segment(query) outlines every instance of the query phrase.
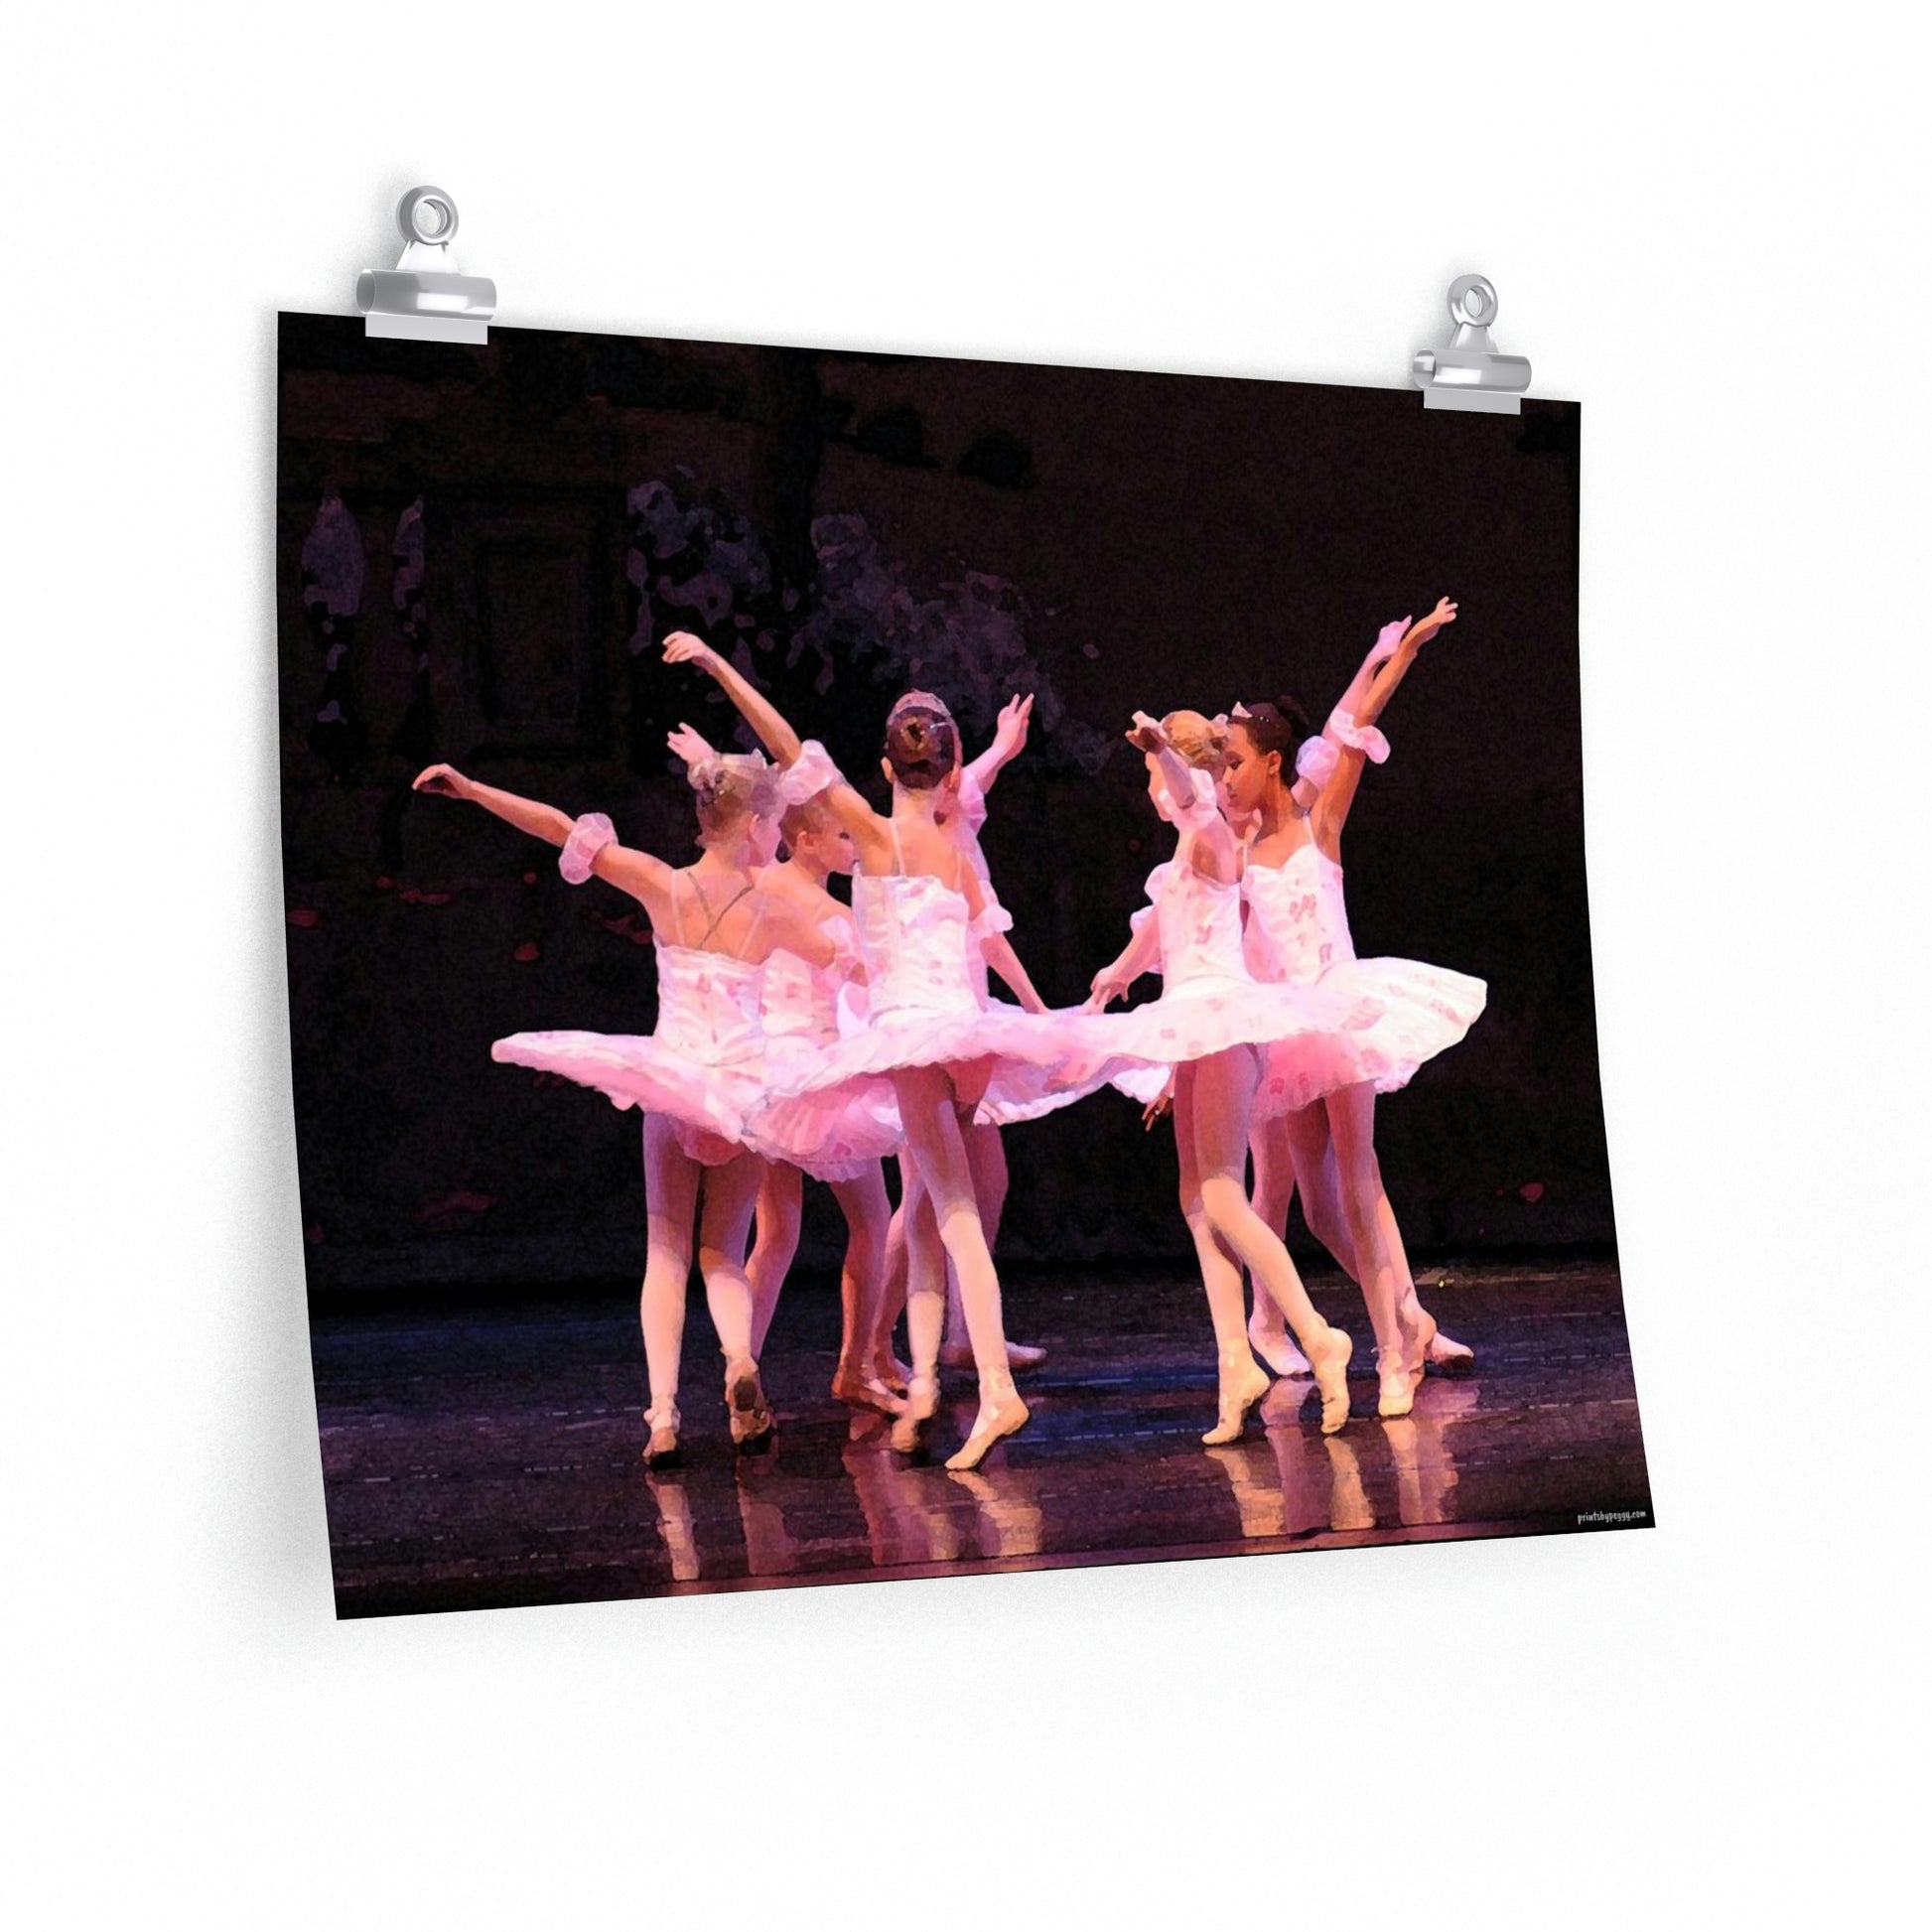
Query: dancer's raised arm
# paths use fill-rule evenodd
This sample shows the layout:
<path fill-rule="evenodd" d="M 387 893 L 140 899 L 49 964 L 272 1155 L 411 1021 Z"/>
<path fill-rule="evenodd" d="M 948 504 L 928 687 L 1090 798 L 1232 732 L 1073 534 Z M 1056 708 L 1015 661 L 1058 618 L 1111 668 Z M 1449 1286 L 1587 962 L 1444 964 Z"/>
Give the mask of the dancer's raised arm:
<path fill-rule="evenodd" d="M 1158 760 L 1173 820 L 1192 845 L 1188 857 L 1196 870 L 1217 882 L 1239 877 L 1241 851 L 1232 831 L 1215 804 L 1211 786 L 1205 799 L 1196 791 L 1195 770 L 1171 744 L 1162 723 L 1137 710 L 1134 726 L 1126 735 L 1129 742 Z"/>
<path fill-rule="evenodd" d="M 1457 604 L 1444 597 L 1429 616 L 1413 624 L 1407 618 L 1385 624 L 1320 735 L 1336 754 L 1332 771 L 1314 781 L 1316 789 L 1309 808 L 1317 842 L 1333 857 L 1367 759 L 1382 761 L 1388 755 L 1387 742 L 1374 726 L 1412 666 L 1423 644 L 1457 617 Z"/>
<path fill-rule="evenodd" d="M 790 769 L 804 753 L 804 741 L 768 700 L 711 646 L 689 632 L 674 632 L 663 641 L 664 656 L 667 663 L 687 663 L 714 679 L 750 725 L 781 769 Z M 862 856 L 870 856 L 876 865 L 882 864 L 891 842 L 888 824 L 841 775 L 824 790 L 826 804 L 853 839 Z"/>
<path fill-rule="evenodd" d="M 1028 739 L 1034 696 L 1030 694 L 1023 698 L 1016 695 L 1000 710 L 993 740 L 987 749 L 964 768 L 962 788 L 975 787 L 982 793 L 991 786 L 1005 766 L 1024 750 Z"/>

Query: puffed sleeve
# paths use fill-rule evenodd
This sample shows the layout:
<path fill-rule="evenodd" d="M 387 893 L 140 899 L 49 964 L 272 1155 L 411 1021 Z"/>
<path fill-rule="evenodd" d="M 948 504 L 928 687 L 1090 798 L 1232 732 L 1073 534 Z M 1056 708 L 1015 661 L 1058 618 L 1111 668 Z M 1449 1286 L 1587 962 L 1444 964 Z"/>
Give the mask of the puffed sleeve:
<path fill-rule="evenodd" d="M 984 788 L 968 767 L 962 773 L 959 795 L 959 815 L 965 826 L 976 835 L 983 829 L 988 816 L 988 807 Z"/>
<path fill-rule="evenodd" d="M 803 742 L 799 757 L 778 774 L 777 791 L 782 805 L 787 809 L 801 804 L 842 780 L 841 774 L 820 742 L 809 740 Z"/>
<path fill-rule="evenodd" d="M 1326 727 L 1326 735 L 1349 749 L 1362 753 L 1372 761 L 1378 764 L 1385 762 L 1390 755 L 1390 746 L 1384 734 L 1374 727 L 1358 727 L 1351 713 L 1337 710 L 1331 716 Z"/>
<path fill-rule="evenodd" d="M 619 842 L 613 822 L 606 814 L 590 813 L 577 818 L 559 857 L 559 869 L 565 880 L 574 885 L 583 884 L 591 878 L 595 861 L 601 850 Z"/>
<path fill-rule="evenodd" d="M 1297 755 L 1295 766 L 1298 780 L 1306 780 L 1318 789 L 1326 784 L 1340 762 L 1340 755 L 1335 745 L 1325 737 L 1317 736 L 1305 741 Z"/>

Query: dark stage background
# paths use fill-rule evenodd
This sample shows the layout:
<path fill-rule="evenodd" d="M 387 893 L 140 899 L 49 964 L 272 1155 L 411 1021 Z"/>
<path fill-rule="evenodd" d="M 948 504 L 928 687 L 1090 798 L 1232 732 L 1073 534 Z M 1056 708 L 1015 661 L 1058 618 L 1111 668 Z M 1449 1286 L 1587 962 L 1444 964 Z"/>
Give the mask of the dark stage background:
<path fill-rule="evenodd" d="M 856 776 L 875 770 L 885 707 L 910 681 L 947 695 L 977 753 L 1008 694 L 1037 691 L 1033 744 L 996 786 L 984 842 L 1024 959 L 1049 1003 L 1073 1003 L 1122 943 L 1147 871 L 1169 848 L 1122 731 L 1133 709 L 1221 708 L 1291 690 L 1321 718 L 1385 621 L 1453 595 L 1462 619 L 1427 649 L 1386 720 L 1395 756 L 1366 774 L 1343 849 L 1358 950 L 1416 956 L 1486 978 L 1490 1006 L 1469 1036 L 1378 1112 L 1382 1164 L 1413 1253 L 1610 1240 L 1613 1229 L 1596 1061 L 1586 884 L 1577 663 L 1578 408 L 1530 399 L 1520 419 L 1425 412 L 1419 394 L 494 329 L 486 348 L 366 342 L 359 320 L 283 316 L 278 520 L 282 772 L 295 1104 L 312 1290 L 579 1280 L 642 1268 L 638 1121 L 584 1090 L 490 1062 L 490 1039 L 526 1028 L 647 1032 L 655 1012 L 652 958 L 638 908 L 605 886 L 566 887 L 551 852 L 470 806 L 412 796 L 408 781 L 431 759 L 573 811 L 608 810 L 626 839 L 678 861 L 695 852 L 689 792 L 662 740 L 679 719 L 731 736 L 710 681 L 661 664 L 654 642 L 687 627 L 730 652 Z M 1185 1256 L 1169 1136 L 1144 1134 L 1134 1105 L 1108 1092 L 1007 1137 L 1014 1182 L 1000 1251 L 1012 1259 Z M 837 1211 L 810 1189 L 804 1261 L 834 1253 Z"/>

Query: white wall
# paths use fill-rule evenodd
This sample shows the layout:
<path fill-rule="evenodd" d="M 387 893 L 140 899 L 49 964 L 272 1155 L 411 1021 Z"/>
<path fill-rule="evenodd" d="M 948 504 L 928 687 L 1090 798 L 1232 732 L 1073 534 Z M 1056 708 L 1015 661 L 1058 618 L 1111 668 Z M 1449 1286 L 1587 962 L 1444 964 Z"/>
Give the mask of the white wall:
<path fill-rule="evenodd" d="M 1485 1925 L 1846 1917 L 1886 1881 L 1901 1841 L 1872 1780 L 1911 1730 L 1902 1570 L 1922 1508 L 1923 1192 L 1926 273 L 1922 66 L 1862 7 L 1798 16 L 1593 9 L 1588 33 L 1542 7 L 1258 10 L 394 8 L 20 8 L 6 35 L 5 548 L 7 813 L 7 1585 L 30 1923 L 399 1924 L 854 1920 L 1217 1922 L 1244 1906 Z M 271 570 L 274 310 L 348 310 L 356 269 L 388 262 L 394 196 L 426 179 L 459 198 L 465 265 L 497 278 L 506 322 L 1398 385 L 1465 267 L 1500 287 L 1499 343 L 1586 409 L 1584 646 L 1597 983 L 1629 1315 L 1661 1528 L 1651 1533 L 336 1625 L 332 1619 L 308 1362 L 287 1079 L 274 775 Z"/>

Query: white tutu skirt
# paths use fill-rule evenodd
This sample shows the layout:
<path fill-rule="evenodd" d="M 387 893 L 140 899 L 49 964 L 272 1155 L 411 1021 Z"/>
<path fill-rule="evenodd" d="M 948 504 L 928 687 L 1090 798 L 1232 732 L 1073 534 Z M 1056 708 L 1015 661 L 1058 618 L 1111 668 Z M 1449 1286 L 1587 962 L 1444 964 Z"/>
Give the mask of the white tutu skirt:
<path fill-rule="evenodd" d="M 1375 1059 L 1367 1044 L 1383 1014 L 1379 1001 L 1361 989 L 1323 982 L 1316 984 L 1266 983 L 1236 975 L 1201 975 L 1171 985 L 1158 1000 L 1106 1019 L 1116 1028 L 1121 1050 L 1140 1062 L 1112 1079 L 1114 1087 L 1145 1105 L 1159 1096 L 1176 1065 L 1198 1061 L 1237 1046 L 1253 1046 L 1308 1098 L 1366 1077 Z"/>
<path fill-rule="evenodd" d="M 820 1181 L 854 1180 L 903 1145 L 903 1132 L 890 1084 L 882 1091 L 870 1084 L 851 1090 L 818 1091 L 790 1100 L 772 1100 L 772 1091 L 806 1079 L 829 1045 L 804 1035 L 766 1036 L 764 1043 L 764 1090 L 748 1118 L 745 1131 L 756 1150 L 767 1159 L 788 1163 Z"/>
<path fill-rule="evenodd" d="M 1404 1087 L 1424 1062 L 1459 1042 L 1486 1006 L 1486 987 L 1483 980 L 1401 957 L 1339 962 L 1311 986 L 1375 1010 L 1371 1023 L 1333 1043 L 1285 1041 L 1269 1047 L 1253 1107 L 1254 1120 L 1273 1119 L 1344 1087 L 1365 1082 L 1384 1093 Z"/>
<path fill-rule="evenodd" d="M 759 1130 L 792 1141 L 815 1130 L 829 1104 L 855 1102 L 876 1113 L 897 1108 L 892 1075 L 902 1069 L 931 1066 L 965 1069 L 990 1061 L 986 1086 L 976 1105 L 974 1121 L 999 1126 L 1034 1118 L 1079 1099 L 1137 1062 L 1119 1046 L 1105 1016 L 1067 1010 L 1038 1014 L 997 1004 L 991 1007 L 897 1008 L 873 1014 L 863 1028 L 818 1050 L 815 1063 L 773 1079 L 774 1098 L 759 1117 Z"/>
<path fill-rule="evenodd" d="M 579 1031 L 521 1033 L 493 1042 L 492 1059 L 557 1074 L 603 1093 L 620 1109 L 634 1107 L 671 1122 L 682 1151 L 704 1166 L 720 1166 L 748 1150 L 747 1119 L 761 1099 L 762 1085 L 756 1063 L 707 1063 L 652 1035 L 619 1035 Z"/>

